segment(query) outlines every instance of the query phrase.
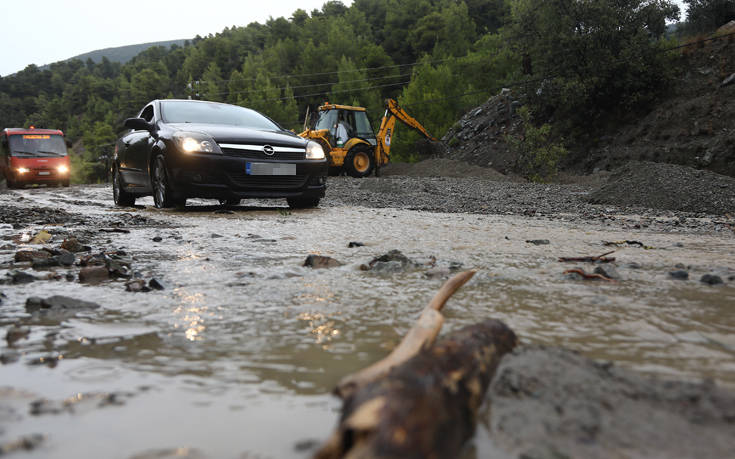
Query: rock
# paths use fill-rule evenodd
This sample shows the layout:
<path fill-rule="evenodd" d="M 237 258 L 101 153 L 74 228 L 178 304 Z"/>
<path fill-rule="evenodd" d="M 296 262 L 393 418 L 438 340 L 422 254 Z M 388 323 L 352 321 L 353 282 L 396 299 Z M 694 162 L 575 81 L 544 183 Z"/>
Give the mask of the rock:
<path fill-rule="evenodd" d="M 549 245 L 550 243 L 550 241 L 546 239 L 538 239 L 536 240 L 527 240 L 524 242 L 529 243 L 535 245 Z"/>
<path fill-rule="evenodd" d="M 141 279 L 135 279 L 137 280 L 130 281 L 125 284 L 126 291 L 133 292 L 149 292 L 150 288 L 147 286 L 145 281 Z"/>
<path fill-rule="evenodd" d="M 700 279 L 701 282 L 710 285 L 714 285 L 723 284 L 723 281 L 721 277 L 717 275 L 709 274 L 704 274 Z"/>
<path fill-rule="evenodd" d="M 128 259 L 123 259 L 118 256 L 114 255 L 106 260 L 106 266 L 110 276 L 115 277 L 129 278 L 132 276 L 132 272 L 131 267 L 132 261 Z"/>
<path fill-rule="evenodd" d="M 419 265 L 408 258 L 398 250 L 394 249 L 379 257 L 374 258 L 369 264 L 371 268 L 386 272 L 393 272 L 397 262 L 400 267 L 400 270 L 417 267 Z"/>
<path fill-rule="evenodd" d="M 108 269 L 104 266 L 89 266 L 81 269 L 79 273 L 79 281 L 82 283 L 89 283 L 98 282 L 109 279 L 110 275 Z"/>
<path fill-rule="evenodd" d="M 593 272 L 604 276 L 608 278 L 616 280 L 620 280 L 621 278 L 620 274 L 619 274 L 614 265 L 610 264 L 604 264 L 596 267 Z"/>
<path fill-rule="evenodd" d="M 722 81 L 721 86 L 722 87 L 727 86 L 731 84 L 735 83 L 735 73 L 733 73 Z"/>
<path fill-rule="evenodd" d="M 29 327 L 24 326 L 12 325 L 7 331 L 6 336 L 6 340 L 9 346 L 11 346 L 17 341 L 21 339 L 26 339 L 29 335 L 31 331 Z"/>
<path fill-rule="evenodd" d="M 20 358 L 20 353 L 19 353 L 15 351 L 12 350 L 5 352 L 2 354 L 0 354 L 0 361 L 3 365 L 17 362 Z"/>
<path fill-rule="evenodd" d="M 216 233 L 212 233 L 211 236 L 211 238 L 221 238 L 225 236 Z"/>
<path fill-rule="evenodd" d="M 641 269 L 642 266 L 639 263 L 635 262 L 631 262 L 627 264 L 626 267 L 630 269 Z"/>
<path fill-rule="evenodd" d="M 52 237 L 52 235 L 46 231 L 45 230 L 41 230 L 33 237 L 29 243 L 32 244 L 44 244 L 50 241 Z"/>
<path fill-rule="evenodd" d="M 578 281 L 584 280 L 584 276 L 576 272 L 568 272 L 563 275 L 563 279 L 565 280 Z"/>
<path fill-rule="evenodd" d="M 0 444 L 0 456 L 7 455 L 17 451 L 31 451 L 39 447 L 44 442 L 46 437 L 42 434 L 29 434 Z"/>
<path fill-rule="evenodd" d="M 32 265 L 33 269 L 44 269 L 52 267 L 56 267 L 60 265 L 57 257 L 52 257 L 48 258 L 34 258 L 32 261 Z"/>
<path fill-rule="evenodd" d="M 56 295 L 44 299 L 37 297 L 29 297 L 26 301 L 26 311 L 30 313 L 51 311 L 56 312 L 76 311 L 85 310 L 91 310 L 100 308 L 99 304 L 60 295 Z"/>
<path fill-rule="evenodd" d="M 63 266 L 72 266 L 76 259 L 75 255 L 70 251 L 66 250 L 62 250 L 60 254 L 56 256 L 59 264 Z"/>
<path fill-rule="evenodd" d="M 164 285 L 154 278 L 153 278 L 149 281 L 148 285 L 151 289 L 158 290 L 164 290 Z"/>
<path fill-rule="evenodd" d="M 680 269 L 678 270 L 672 271 L 668 273 L 670 278 L 678 280 L 687 280 L 689 277 L 689 272 L 685 270 Z"/>
<path fill-rule="evenodd" d="M 14 262 L 31 262 L 35 259 L 43 259 L 52 257 L 49 252 L 42 250 L 21 250 L 16 252 L 14 258 Z"/>
<path fill-rule="evenodd" d="M 310 267 L 314 269 L 331 268 L 340 266 L 343 264 L 338 261 L 330 257 L 311 254 L 307 257 L 302 266 L 306 267 Z"/>
<path fill-rule="evenodd" d="M 83 252 L 87 251 L 91 251 L 91 247 L 83 245 L 74 237 L 71 237 L 64 240 L 61 245 L 61 248 L 73 253 Z"/>
<path fill-rule="evenodd" d="M 157 236 L 151 239 L 153 240 L 151 241 L 156 242 L 160 242 L 164 239 L 160 236 Z"/>
<path fill-rule="evenodd" d="M 351 248 L 362 247 L 366 244 L 363 243 L 353 241 L 348 243 L 348 248 Z"/>
<path fill-rule="evenodd" d="M 22 271 L 17 271 L 11 274 L 10 273 L 11 279 L 11 284 L 24 284 L 32 282 L 38 279 L 34 276 Z"/>
<path fill-rule="evenodd" d="M 452 273 L 448 267 L 433 267 L 428 270 L 424 273 L 425 277 L 430 278 L 428 279 L 445 278 L 447 277 Z"/>
<path fill-rule="evenodd" d="M 404 268 L 403 264 L 399 261 L 378 261 L 372 264 L 371 269 L 373 271 L 385 273 L 392 273 L 403 272 Z"/>

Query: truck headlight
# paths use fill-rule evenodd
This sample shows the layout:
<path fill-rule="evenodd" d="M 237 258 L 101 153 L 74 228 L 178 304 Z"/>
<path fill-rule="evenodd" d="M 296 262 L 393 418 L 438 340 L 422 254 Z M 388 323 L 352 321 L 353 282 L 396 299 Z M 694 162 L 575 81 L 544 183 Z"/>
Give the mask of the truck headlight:
<path fill-rule="evenodd" d="M 306 159 L 319 160 L 325 159 L 325 155 L 324 151 L 322 147 L 319 143 L 313 141 L 307 142 L 306 151 Z"/>
<path fill-rule="evenodd" d="M 57 170 L 59 174 L 65 174 L 69 172 L 69 168 L 65 165 L 62 165 L 58 167 Z"/>
<path fill-rule="evenodd" d="M 16 169 L 19 174 L 24 174 L 29 172 L 31 171 L 27 168 L 24 167 L 20 167 Z"/>
<path fill-rule="evenodd" d="M 207 153 L 222 154 L 221 149 L 211 136 L 198 132 L 178 132 L 173 135 L 173 138 L 181 151 L 188 154 L 197 153 Z"/>

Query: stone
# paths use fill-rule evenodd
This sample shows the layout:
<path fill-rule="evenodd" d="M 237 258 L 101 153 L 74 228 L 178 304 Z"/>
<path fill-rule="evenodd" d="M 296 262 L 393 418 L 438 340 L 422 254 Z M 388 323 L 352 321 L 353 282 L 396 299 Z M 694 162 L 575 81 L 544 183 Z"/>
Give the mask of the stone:
<path fill-rule="evenodd" d="M 549 245 L 550 243 L 550 241 L 546 239 L 537 239 L 535 240 L 527 240 L 524 242 L 529 243 L 535 245 Z"/>
<path fill-rule="evenodd" d="M 369 266 L 374 269 L 378 263 L 386 263 L 395 262 L 399 263 L 402 270 L 418 266 L 418 264 L 411 260 L 398 250 L 394 249 L 383 255 L 375 258 L 369 263 Z M 392 270 L 394 265 L 382 265 L 378 269 L 387 270 Z"/>
<path fill-rule="evenodd" d="M 704 274 L 700 279 L 701 282 L 710 285 L 717 285 L 722 284 L 724 283 L 721 277 L 717 275 L 709 274 Z"/>
<path fill-rule="evenodd" d="M 56 256 L 59 264 L 63 266 L 72 266 L 76 260 L 75 255 L 71 251 L 65 250 L 61 250 L 60 254 Z"/>
<path fill-rule="evenodd" d="M 21 339 L 26 339 L 29 335 L 31 331 L 29 327 L 25 326 L 12 325 L 7 331 L 6 336 L 6 340 L 8 345 L 12 346 L 13 344 Z"/>
<path fill-rule="evenodd" d="M 64 240 L 61 245 L 61 248 L 70 252 L 75 253 L 89 251 L 91 250 L 91 247 L 83 245 L 74 237 L 71 237 Z"/>
<path fill-rule="evenodd" d="M 151 241 L 156 242 L 160 242 L 164 239 L 160 236 L 157 236 L 151 239 L 153 240 Z"/>
<path fill-rule="evenodd" d="M 55 257 L 51 257 L 49 258 L 34 258 L 32 261 L 32 265 L 33 269 L 44 269 L 52 267 L 56 267 L 59 266 L 59 260 Z"/>
<path fill-rule="evenodd" d="M 688 271 L 681 269 L 673 271 L 672 271 L 668 273 L 670 278 L 677 280 L 688 280 L 689 276 L 689 275 Z"/>
<path fill-rule="evenodd" d="M 145 281 L 141 279 L 137 279 L 125 283 L 126 291 L 133 292 L 149 292 L 150 288 L 147 286 Z"/>
<path fill-rule="evenodd" d="M 304 267 L 310 267 L 314 269 L 318 269 L 329 268 L 337 267 L 343 265 L 338 261 L 330 257 L 318 255 L 310 254 L 306 259 L 303 264 Z"/>
<path fill-rule="evenodd" d="M 372 264 L 371 269 L 373 271 L 385 273 L 394 273 L 403 272 L 404 268 L 403 264 L 399 261 L 393 260 L 395 261 L 378 261 Z"/>
<path fill-rule="evenodd" d="M 91 283 L 98 282 L 109 279 L 110 275 L 108 269 L 104 266 L 89 266 L 81 269 L 79 273 L 79 281 L 82 283 Z"/>
<path fill-rule="evenodd" d="M 53 311 L 57 312 L 68 311 L 91 310 L 100 308 L 99 304 L 60 295 L 55 295 L 48 298 L 31 297 L 26 300 L 26 311 L 30 313 L 39 312 Z"/>
<path fill-rule="evenodd" d="M 620 281 L 621 277 L 614 265 L 610 264 L 604 264 L 598 266 L 594 269 L 594 273 L 602 275 L 608 278 Z"/>
<path fill-rule="evenodd" d="M 16 271 L 10 275 L 12 284 L 24 284 L 32 282 L 38 279 L 34 276 L 22 271 Z"/>
<path fill-rule="evenodd" d="M 49 258 L 52 256 L 49 252 L 42 250 L 22 250 L 15 253 L 14 260 L 16 262 L 31 262 L 35 259 L 40 259 Z"/>
<path fill-rule="evenodd" d="M 148 285 L 151 289 L 158 290 L 164 290 L 164 285 L 154 278 L 153 278 L 149 281 Z"/>
<path fill-rule="evenodd" d="M 353 241 L 348 243 L 348 248 L 351 248 L 362 247 L 366 244 L 359 242 Z"/>

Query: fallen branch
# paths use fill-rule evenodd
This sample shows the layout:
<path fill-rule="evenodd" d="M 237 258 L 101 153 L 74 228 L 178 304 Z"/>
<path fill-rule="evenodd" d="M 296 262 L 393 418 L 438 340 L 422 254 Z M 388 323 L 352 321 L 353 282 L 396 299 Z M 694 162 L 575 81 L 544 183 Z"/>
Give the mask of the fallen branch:
<path fill-rule="evenodd" d="M 574 257 L 560 257 L 559 260 L 561 262 L 597 262 L 604 263 L 613 262 L 616 260 L 615 257 L 605 257 L 609 255 L 616 252 L 615 251 L 611 251 L 605 253 L 598 256 Z"/>
<path fill-rule="evenodd" d="M 384 359 L 343 379 L 334 391 L 344 400 L 338 428 L 314 457 L 321 459 L 382 457 L 387 458 L 421 457 L 454 458 L 474 432 L 478 410 L 500 359 L 516 345 L 517 339 L 513 331 L 500 321 L 490 320 L 455 331 L 433 345 L 444 319 L 440 311 L 451 295 L 474 275 L 474 271 L 467 271 L 456 275 L 445 283 L 398 346 Z"/>
<path fill-rule="evenodd" d="M 387 357 L 361 370 L 342 379 L 335 389 L 335 394 L 344 399 L 350 396 L 357 388 L 386 374 L 391 368 L 404 362 L 418 353 L 421 349 L 432 345 L 443 324 L 444 318 L 440 312 L 446 302 L 457 290 L 474 276 L 475 271 L 470 270 L 458 274 L 449 279 L 424 309 L 419 318 L 400 343 Z"/>
<path fill-rule="evenodd" d="M 466 327 L 451 334 L 430 348 L 426 348 L 403 364 L 392 369 L 388 374 L 361 387 L 352 393 L 344 402 L 338 428 L 315 455 L 316 459 L 349 458 L 456 458 L 467 440 L 471 438 L 475 429 L 478 411 L 490 382 L 503 355 L 511 351 L 517 341 L 515 334 L 501 321 L 487 320 L 481 323 Z"/>

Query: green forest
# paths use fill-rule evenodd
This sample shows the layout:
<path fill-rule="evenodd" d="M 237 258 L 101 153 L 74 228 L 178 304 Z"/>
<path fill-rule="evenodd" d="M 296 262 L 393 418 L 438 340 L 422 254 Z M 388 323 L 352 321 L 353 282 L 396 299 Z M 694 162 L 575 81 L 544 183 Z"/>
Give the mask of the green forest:
<path fill-rule="evenodd" d="M 354 0 L 349 7 L 338 1 L 329 1 L 316 11 L 295 10 L 289 18 L 272 18 L 265 22 L 231 27 L 206 37 L 196 37 L 180 46 L 149 48 L 124 65 L 105 59 L 100 62 L 74 60 L 52 64 L 43 71 L 33 64 L 14 75 L 0 78 L 0 124 L 4 127 L 38 127 L 62 129 L 74 143 L 75 181 L 104 180 L 104 167 L 98 158 L 111 153 L 125 118 L 132 117 L 150 100 L 158 98 L 191 98 L 232 103 L 259 110 L 286 128 L 300 132 L 306 112 L 325 102 L 366 106 L 374 123 L 380 122 L 385 98 L 395 98 L 435 136 L 441 137 L 466 111 L 493 96 L 503 87 L 514 88 L 537 121 L 550 122 L 556 132 L 569 136 L 599 128 L 639 111 L 666 91 L 673 75 L 675 53 L 669 51 L 681 38 L 671 36 L 666 25 L 680 20 L 680 9 L 669 0 L 461 0 Z M 684 27 L 693 34 L 735 18 L 735 0 L 687 0 L 693 20 Z M 393 151 L 398 159 L 411 159 L 414 134 L 406 129 L 398 131 Z"/>

